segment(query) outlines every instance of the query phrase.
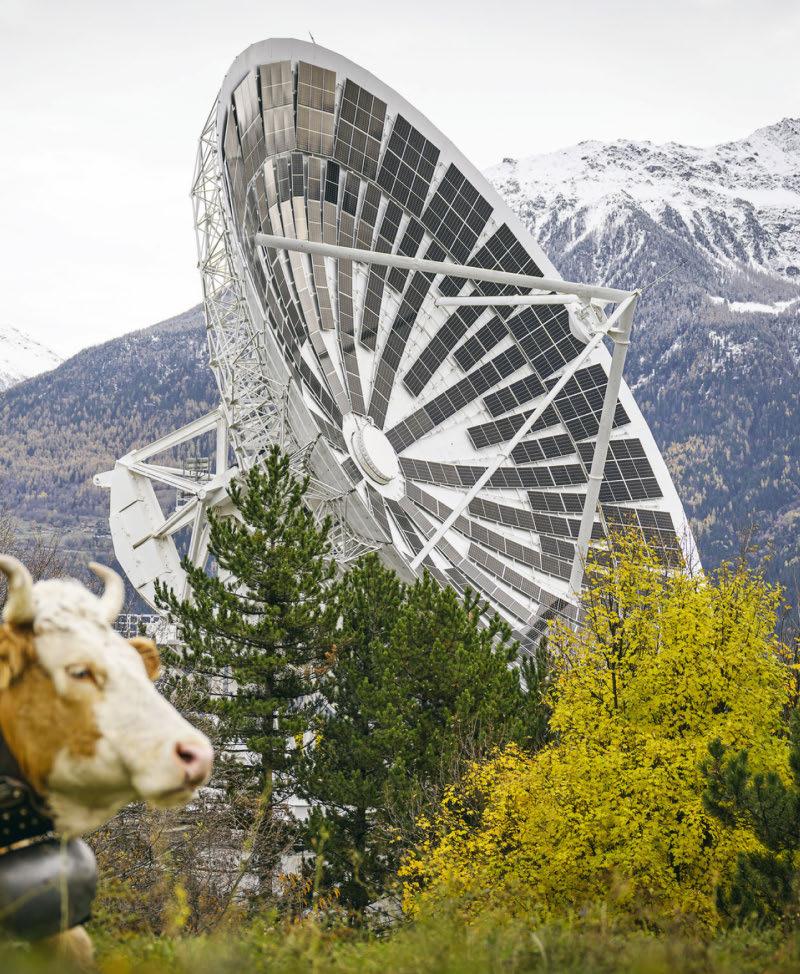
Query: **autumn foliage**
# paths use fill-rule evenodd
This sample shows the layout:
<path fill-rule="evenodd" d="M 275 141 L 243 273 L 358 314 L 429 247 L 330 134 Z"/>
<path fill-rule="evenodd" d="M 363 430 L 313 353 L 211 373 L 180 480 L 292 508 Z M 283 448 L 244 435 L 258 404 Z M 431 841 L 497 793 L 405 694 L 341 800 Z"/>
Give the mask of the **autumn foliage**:
<path fill-rule="evenodd" d="M 455 897 L 478 910 L 493 906 L 546 918 L 600 909 L 650 925 L 714 926 L 718 921 L 714 895 L 744 849 L 757 851 L 758 839 L 750 829 L 725 826 L 702 805 L 705 781 L 701 767 L 713 742 L 748 751 L 750 764 L 787 773 L 789 748 L 781 715 L 790 686 L 774 632 L 779 593 L 743 568 L 722 568 L 714 577 L 665 572 L 652 551 L 633 535 L 615 539 L 610 560 L 590 567 L 591 584 L 585 597 L 585 624 L 579 631 L 556 626 L 549 642 L 557 672 L 552 691 L 552 742 L 533 755 L 511 745 L 487 762 L 474 764 L 461 782 L 449 788 L 433 820 L 424 823 L 426 840 L 404 862 L 405 908 L 417 915 Z"/>

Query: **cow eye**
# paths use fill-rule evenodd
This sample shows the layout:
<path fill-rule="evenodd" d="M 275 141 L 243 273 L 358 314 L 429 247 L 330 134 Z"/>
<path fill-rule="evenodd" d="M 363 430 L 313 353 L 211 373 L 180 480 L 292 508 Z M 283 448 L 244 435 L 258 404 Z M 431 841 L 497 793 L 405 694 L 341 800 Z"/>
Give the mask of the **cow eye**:
<path fill-rule="evenodd" d="M 90 667 L 79 665 L 75 665 L 67 667 L 67 674 L 73 679 L 80 681 L 94 681 L 95 679 L 94 674 Z"/>

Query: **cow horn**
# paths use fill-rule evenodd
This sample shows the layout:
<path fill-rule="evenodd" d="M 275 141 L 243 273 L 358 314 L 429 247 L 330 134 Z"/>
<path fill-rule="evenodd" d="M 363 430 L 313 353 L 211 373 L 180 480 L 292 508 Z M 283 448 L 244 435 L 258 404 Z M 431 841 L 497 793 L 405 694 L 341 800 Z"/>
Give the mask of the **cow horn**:
<path fill-rule="evenodd" d="M 8 589 L 7 598 L 3 613 L 3 618 L 5 622 L 18 625 L 25 625 L 33 622 L 35 611 L 33 593 L 33 579 L 26 567 L 16 558 L 6 555 L 0 555 L 0 570 L 4 572 L 8 579 Z"/>
<path fill-rule="evenodd" d="M 88 567 L 104 582 L 104 591 L 99 600 L 109 625 L 113 625 L 116 621 L 122 610 L 125 600 L 125 588 L 122 578 L 112 569 L 99 563 L 91 562 Z"/>

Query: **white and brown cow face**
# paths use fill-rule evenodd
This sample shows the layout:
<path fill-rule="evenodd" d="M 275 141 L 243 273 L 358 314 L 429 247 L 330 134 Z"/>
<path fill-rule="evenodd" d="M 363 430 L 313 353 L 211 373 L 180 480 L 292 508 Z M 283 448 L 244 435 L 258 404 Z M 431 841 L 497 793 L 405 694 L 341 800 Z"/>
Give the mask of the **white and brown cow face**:
<path fill-rule="evenodd" d="M 31 582 L 29 573 L 16 560 L 0 556 L 0 567 L 9 577 L 9 594 L 0 631 L 0 730 L 28 780 L 48 801 L 58 829 L 63 835 L 77 835 L 103 823 L 122 806 L 135 799 L 163 807 L 184 803 L 210 776 L 213 753 L 207 738 L 185 721 L 152 685 L 160 665 L 155 645 L 144 637 L 127 641 L 110 627 L 121 609 L 124 592 L 121 580 L 112 570 L 94 564 L 93 569 L 107 583 L 104 595 L 99 599 L 72 579 Z"/>

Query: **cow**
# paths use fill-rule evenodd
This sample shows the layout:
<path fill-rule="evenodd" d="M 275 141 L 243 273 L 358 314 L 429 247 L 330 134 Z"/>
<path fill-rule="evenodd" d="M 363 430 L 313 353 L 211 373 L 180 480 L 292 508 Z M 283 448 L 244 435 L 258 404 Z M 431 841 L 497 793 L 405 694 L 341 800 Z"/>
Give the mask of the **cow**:
<path fill-rule="evenodd" d="M 18 810 L 31 832 L 31 819 L 47 822 L 39 830 L 71 841 L 107 822 L 122 806 L 139 799 L 161 809 L 186 803 L 211 775 L 213 752 L 208 739 L 185 720 L 153 686 L 161 668 L 155 643 L 141 636 L 127 641 L 112 628 L 124 603 L 124 585 L 117 572 L 94 562 L 89 566 L 104 584 L 99 598 L 74 579 L 34 580 L 24 565 L 13 557 L 0 555 L 0 569 L 7 576 L 8 592 L 0 626 L 0 743 L 14 772 L 5 779 L 13 784 L 9 800 L 29 792 L 31 811 Z M 54 942 L 58 949 L 85 963 L 91 956 L 91 942 L 81 925 L 57 933 Z M 14 855 L 36 857 L 37 835 L 16 844 L 5 841 L 0 827 L 0 868 L 13 865 Z"/>

